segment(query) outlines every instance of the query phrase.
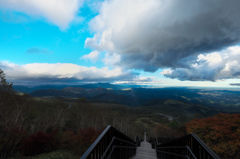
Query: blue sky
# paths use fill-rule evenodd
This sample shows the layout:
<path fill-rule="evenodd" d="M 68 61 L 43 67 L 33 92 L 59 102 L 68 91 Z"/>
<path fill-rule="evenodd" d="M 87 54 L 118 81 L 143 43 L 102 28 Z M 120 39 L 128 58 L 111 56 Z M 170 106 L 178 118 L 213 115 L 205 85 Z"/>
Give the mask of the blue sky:
<path fill-rule="evenodd" d="M 159 86 L 206 86 L 225 87 L 232 83 L 239 83 L 240 67 L 239 26 L 238 9 L 234 7 L 240 4 L 227 4 L 223 1 L 215 2 L 200 1 L 190 2 L 186 0 L 180 4 L 175 0 L 163 1 L 152 0 L 146 1 L 108 0 L 104 1 L 78 0 L 54 0 L 50 1 L 44 0 L 0 0 L 0 67 L 6 74 L 8 80 L 18 84 L 26 85 L 31 84 L 79 84 L 93 82 L 108 82 L 118 84 L 133 84 Z M 214 16 L 223 7 L 226 12 L 218 15 L 219 19 Z M 228 18 L 228 21 L 220 21 L 224 18 Z M 210 19 L 212 23 L 207 23 Z"/>
<path fill-rule="evenodd" d="M 82 63 L 84 65 L 88 66 L 92 65 L 83 60 L 79 60 L 79 57 L 83 56 L 84 54 L 88 54 L 91 50 L 84 47 L 85 39 L 90 36 L 92 36 L 88 29 L 88 25 L 87 21 L 80 21 L 79 23 L 70 25 L 67 29 L 62 30 L 57 26 L 45 21 L 43 18 L 35 19 L 25 14 L 9 10 L 4 10 L 0 13 L 2 18 L 0 22 L 1 30 L 0 29 L 1 39 L 1 60 L 5 61 L 10 61 L 17 64 L 38 63 L 73 63 L 78 64 Z M 95 14 L 93 14 L 87 4 L 84 8 L 80 8 L 79 11 L 83 10 L 86 20 L 93 18 Z M 18 21 L 19 22 L 11 21 L 9 22 L 4 20 L 14 15 L 17 18 L 21 18 L 17 16 L 26 16 L 28 20 Z M 37 48 L 40 50 L 46 49 L 46 52 L 32 53 L 28 53 L 27 50 L 32 48 Z M 67 56 L 70 52 L 71 56 Z"/>

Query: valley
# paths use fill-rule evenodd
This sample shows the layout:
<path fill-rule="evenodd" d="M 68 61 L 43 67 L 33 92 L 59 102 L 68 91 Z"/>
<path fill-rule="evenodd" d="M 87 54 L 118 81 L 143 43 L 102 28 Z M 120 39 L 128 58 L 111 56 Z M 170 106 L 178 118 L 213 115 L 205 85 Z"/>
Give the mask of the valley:
<path fill-rule="evenodd" d="M 192 122 L 208 119 L 210 117 L 222 115 L 221 113 L 228 113 L 235 114 L 239 112 L 238 101 L 239 90 L 211 89 L 196 89 L 181 87 L 151 88 L 140 88 L 102 83 L 78 86 L 40 86 L 36 87 L 14 86 L 12 90 L 0 97 L 5 100 L 4 106 L 0 107 L 4 117 L 8 116 L 8 121 L 2 118 L 3 124 L 8 124 L 9 121 L 16 121 L 16 112 L 25 121 L 17 120 L 18 124 L 11 126 L 7 133 L 2 133 L 7 137 L 8 133 L 12 134 L 17 133 L 12 130 L 24 131 L 28 132 L 26 140 L 21 136 L 16 136 L 16 143 L 22 138 L 23 144 L 29 141 L 28 146 L 32 144 L 28 138 L 33 139 L 42 135 L 51 140 L 48 141 L 51 146 L 51 150 L 47 151 L 43 150 L 40 152 L 51 152 L 45 155 L 49 156 L 56 152 L 59 155 L 64 154 L 67 156 L 81 156 L 107 125 L 111 125 L 132 138 L 137 134 L 141 136 L 144 128 L 148 129 L 148 135 L 167 138 L 175 138 L 183 136 L 189 133 L 187 125 Z M 33 150 L 29 151 L 27 147 L 22 148 L 18 146 L 18 150 L 24 152 L 27 156 L 36 155 L 43 156 L 46 154 L 37 152 L 37 147 Z M 216 104 L 219 99 L 223 101 L 221 105 Z M 23 128 L 16 126 L 24 123 Z"/>
<path fill-rule="evenodd" d="M 166 99 L 170 99 L 178 101 L 177 105 L 178 104 L 184 105 L 184 103 L 190 103 L 194 105 L 198 105 L 207 106 L 211 109 L 213 108 L 220 112 L 228 112 L 232 113 L 236 112 L 240 112 L 240 89 L 232 88 L 209 88 L 187 87 L 174 87 L 152 88 L 144 88 L 127 85 L 117 85 L 106 83 L 100 83 L 96 84 L 76 85 L 69 86 L 63 85 L 64 86 L 51 85 L 31 87 L 23 86 L 12 86 L 16 91 L 20 93 L 27 93 L 33 97 L 56 98 L 67 101 L 75 101 L 79 97 L 84 97 L 92 103 L 106 103 L 119 104 L 126 105 L 134 107 L 145 106 L 153 106 Z M 200 113 L 207 110 L 202 109 L 199 113 Z"/>

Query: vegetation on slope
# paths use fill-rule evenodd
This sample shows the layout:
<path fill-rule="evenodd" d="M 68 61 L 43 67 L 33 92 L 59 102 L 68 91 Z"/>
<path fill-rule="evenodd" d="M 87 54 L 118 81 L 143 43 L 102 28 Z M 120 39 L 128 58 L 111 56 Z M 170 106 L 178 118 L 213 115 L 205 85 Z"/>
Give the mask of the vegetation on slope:
<path fill-rule="evenodd" d="M 11 84 L 7 83 L 5 79 L 5 76 L 2 71 L 1 76 L 0 95 L 0 158 L 15 156 L 30 156 L 60 150 L 71 151 L 73 155 L 80 157 L 99 135 L 107 125 L 112 125 L 129 136 L 134 137 L 134 135 L 138 133 L 138 129 L 136 124 L 132 123 L 132 119 L 124 115 L 117 115 L 111 110 L 94 107 L 84 98 L 80 98 L 74 103 L 69 103 L 54 99 L 51 99 L 33 98 L 26 94 L 18 95 L 11 89 Z"/>
<path fill-rule="evenodd" d="M 224 158 L 238 158 L 239 154 L 240 119 L 240 115 L 220 114 L 213 117 L 204 118 L 219 113 L 216 109 L 197 104 L 192 104 L 185 101 L 169 99 L 155 100 L 150 101 L 141 107 L 131 107 L 123 105 L 110 103 L 91 103 L 85 97 L 74 98 L 47 98 L 31 97 L 27 94 L 18 94 L 12 88 L 12 84 L 6 82 L 4 73 L 0 69 L 0 157 L 27 158 L 25 159 L 36 158 L 79 158 L 93 142 L 107 125 L 112 125 L 127 135 L 133 138 L 137 134 L 142 136 L 143 128 L 148 128 L 148 137 L 153 136 L 159 137 L 174 138 L 186 135 L 186 133 L 195 133 L 211 148 L 220 156 Z M 79 88 L 75 88 L 70 90 L 79 91 Z M 192 118 L 198 118 L 190 122 Z"/>
<path fill-rule="evenodd" d="M 209 147 L 217 153 L 220 157 L 228 159 L 230 158 L 235 159 L 239 159 L 240 157 L 240 150 L 239 152 L 240 146 L 240 114 L 219 114 L 212 117 L 210 117 L 202 119 L 195 119 L 185 125 L 188 133 L 194 133 L 198 135 Z"/>

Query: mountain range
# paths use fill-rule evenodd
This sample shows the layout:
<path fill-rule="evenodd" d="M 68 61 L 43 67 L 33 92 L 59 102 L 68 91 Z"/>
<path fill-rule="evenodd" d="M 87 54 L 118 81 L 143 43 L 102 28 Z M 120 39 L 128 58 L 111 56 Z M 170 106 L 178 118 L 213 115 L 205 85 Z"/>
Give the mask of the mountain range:
<path fill-rule="evenodd" d="M 137 88 L 137 86 L 125 85 L 126 86 L 106 83 L 96 83 L 98 84 L 74 85 L 70 86 L 64 85 L 47 85 L 31 87 L 23 86 L 12 86 L 18 92 L 24 92 L 29 94 L 34 97 L 46 97 L 50 98 L 54 97 L 71 98 L 85 97 L 92 102 L 112 103 L 121 104 L 132 106 L 143 106 L 150 102 L 162 99 L 168 99 L 179 100 L 190 103 L 203 105 L 217 108 L 219 109 L 228 107 L 228 109 L 234 109 L 239 108 L 240 104 L 240 89 L 219 89 L 213 88 L 179 87 L 150 88 Z"/>

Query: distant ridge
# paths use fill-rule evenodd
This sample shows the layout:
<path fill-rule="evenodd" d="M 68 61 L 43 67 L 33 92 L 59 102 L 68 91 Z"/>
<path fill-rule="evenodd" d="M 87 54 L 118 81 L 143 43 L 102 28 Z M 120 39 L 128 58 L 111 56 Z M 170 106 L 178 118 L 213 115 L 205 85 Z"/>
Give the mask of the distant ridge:
<path fill-rule="evenodd" d="M 100 88 L 98 87 L 105 88 L 110 88 L 115 90 L 120 89 L 126 88 L 125 87 L 118 85 L 107 83 L 99 83 L 95 84 L 88 84 L 76 86 L 79 87 L 89 89 L 96 88 Z"/>
<path fill-rule="evenodd" d="M 18 92 L 24 92 L 28 93 L 32 96 L 37 97 L 67 97 L 74 98 L 83 97 L 90 98 L 90 96 L 92 101 L 96 100 L 100 101 L 107 100 L 113 102 L 115 102 L 111 99 L 115 99 L 116 103 L 125 104 L 133 106 L 154 105 L 160 102 L 159 100 L 171 99 L 189 103 L 196 104 L 204 105 L 221 109 L 229 108 L 227 110 L 239 108 L 240 110 L 240 98 L 239 100 L 240 93 L 240 89 L 214 89 L 208 88 L 206 89 L 177 87 L 155 88 L 139 88 L 125 87 L 121 85 L 117 85 L 106 83 L 98 83 L 96 84 L 76 85 L 72 86 L 60 85 L 62 86 L 53 85 L 49 85 L 33 87 L 21 86 L 12 86 Z M 125 101 L 130 101 L 134 103 L 129 104 L 130 102 Z M 96 96 L 95 99 L 91 98 Z M 122 94 L 124 96 L 118 96 Z M 167 102 L 173 102 L 172 100 Z"/>
<path fill-rule="evenodd" d="M 230 83 L 231 86 L 240 86 L 240 83 Z"/>
<path fill-rule="evenodd" d="M 63 89 L 69 87 L 78 88 L 93 89 L 101 87 L 102 88 L 106 88 L 115 90 L 122 89 L 126 88 L 126 87 L 119 85 L 112 84 L 108 83 L 98 83 L 96 84 L 92 84 L 76 85 L 45 85 L 29 87 L 30 86 L 13 85 L 13 89 L 18 92 L 21 92 L 30 93 L 37 90 L 46 89 Z"/>

